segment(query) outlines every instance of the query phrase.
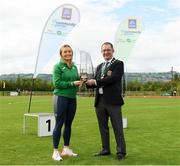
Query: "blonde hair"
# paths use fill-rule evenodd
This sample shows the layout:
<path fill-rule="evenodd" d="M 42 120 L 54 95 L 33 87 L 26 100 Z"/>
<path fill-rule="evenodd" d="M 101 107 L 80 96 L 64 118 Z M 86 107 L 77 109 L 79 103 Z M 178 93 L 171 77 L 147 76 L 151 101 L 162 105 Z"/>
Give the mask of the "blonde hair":
<path fill-rule="evenodd" d="M 73 51 L 70 45 L 66 44 L 62 45 L 59 52 L 61 56 L 62 52 L 62 49 L 67 47 L 71 48 L 72 52 L 73 55 Z"/>

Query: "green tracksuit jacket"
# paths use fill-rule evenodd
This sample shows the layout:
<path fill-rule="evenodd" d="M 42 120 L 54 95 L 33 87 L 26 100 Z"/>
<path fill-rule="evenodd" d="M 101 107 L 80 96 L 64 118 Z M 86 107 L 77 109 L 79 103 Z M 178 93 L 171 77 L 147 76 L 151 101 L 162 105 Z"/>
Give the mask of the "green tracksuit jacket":
<path fill-rule="evenodd" d="M 67 97 L 70 98 L 75 98 L 77 93 L 78 87 L 73 84 L 74 81 L 79 80 L 79 76 L 77 68 L 73 63 L 71 67 L 69 67 L 63 60 L 59 60 L 61 61 L 55 65 L 53 71 L 53 75 L 54 95 Z"/>

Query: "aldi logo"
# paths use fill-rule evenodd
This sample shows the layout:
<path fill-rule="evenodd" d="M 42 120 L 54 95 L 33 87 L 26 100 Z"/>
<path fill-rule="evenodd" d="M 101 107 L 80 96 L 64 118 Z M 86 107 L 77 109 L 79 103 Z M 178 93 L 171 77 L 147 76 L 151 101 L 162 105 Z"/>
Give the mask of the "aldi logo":
<path fill-rule="evenodd" d="M 131 29 L 136 29 L 137 27 L 137 20 L 135 19 L 128 19 L 128 28 Z"/>
<path fill-rule="evenodd" d="M 61 19 L 62 18 L 63 19 L 70 20 L 71 18 L 72 13 L 72 9 L 70 8 L 63 8 L 62 13 Z"/>

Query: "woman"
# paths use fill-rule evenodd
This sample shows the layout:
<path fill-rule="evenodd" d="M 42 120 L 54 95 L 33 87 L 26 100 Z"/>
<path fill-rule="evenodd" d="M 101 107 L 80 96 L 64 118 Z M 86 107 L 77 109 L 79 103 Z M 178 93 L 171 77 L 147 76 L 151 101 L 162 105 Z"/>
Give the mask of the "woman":
<path fill-rule="evenodd" d="M 73 51 L 72 49 L 68 44 L 64 45 L 60 48 L 60 55 L 61 59 L 59 63 L 57 63 L 54 67 L 53 75 L 54 95 L 54 112 L 56 121 L 54 130 L 53 131 L 53 141 L 54 151 L 52 157 L 54 160 L 58 161 L 62 160 L 62 156 L 77 156 L 69 147 L 70 140 L 71 134 L 71 127 L 76 111 L 76 93 L 78 88 L 77 87 L 81 85 L 81 81 L 79 81 L 79 77 L 77 67 L 73 64 L 72 60 L 73 56 Z M 64 137 L 64 147 L 61 154 L 59 154 L 58 147 L 60 141 L 61 133 L 61 129 L 63 125 L 64 123 L 63 139 Z"/>

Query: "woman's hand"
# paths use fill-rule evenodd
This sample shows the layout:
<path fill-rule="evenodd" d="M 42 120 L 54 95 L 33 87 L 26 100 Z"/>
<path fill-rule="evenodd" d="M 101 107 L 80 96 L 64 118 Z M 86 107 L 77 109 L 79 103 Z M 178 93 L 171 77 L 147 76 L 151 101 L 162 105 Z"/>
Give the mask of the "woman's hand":
<path fill-rule="evenodd" d="M 72 83 L 76 86 L 81 86 L 82 85 L 82 81 L 75 81 Z"/>

